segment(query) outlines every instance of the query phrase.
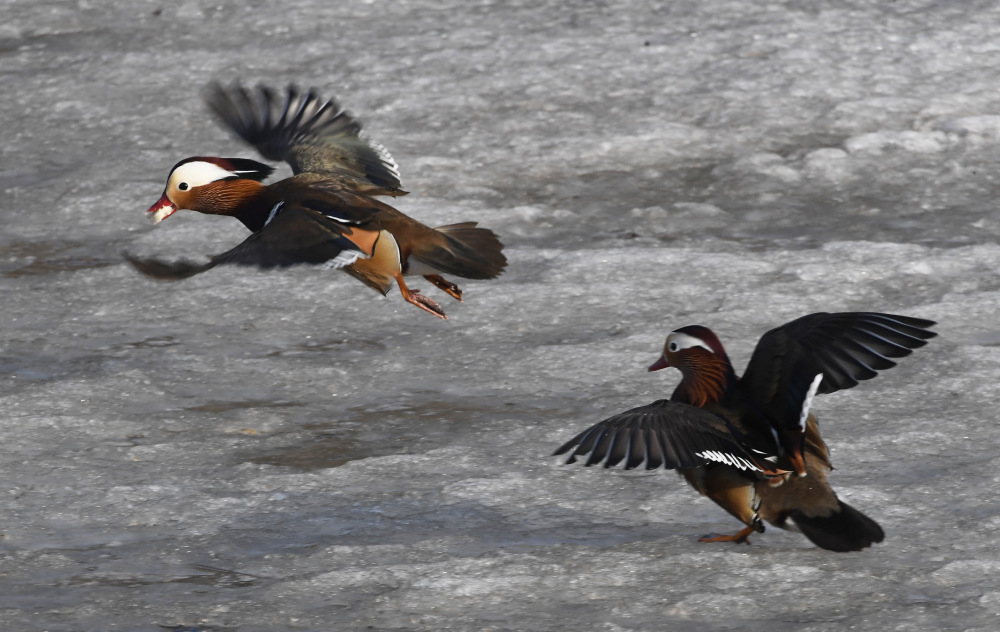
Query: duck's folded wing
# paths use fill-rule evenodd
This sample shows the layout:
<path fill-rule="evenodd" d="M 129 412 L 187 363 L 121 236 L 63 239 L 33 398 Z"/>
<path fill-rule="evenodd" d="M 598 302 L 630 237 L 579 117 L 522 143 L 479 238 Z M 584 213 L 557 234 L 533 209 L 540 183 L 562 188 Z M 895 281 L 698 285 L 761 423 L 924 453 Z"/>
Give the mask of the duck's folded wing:
<path fill-rule="evenodd" d="M 348 236 L 358 229 L 344 226 L 317 211 L 297 205 L 285 205 L 264 228 L 253 234 L 233 249 L 213 257 L 206 264 L 184 261 L 166 262 L 155 259 L 144 259 L 128 254 L 123 255 L 137 270 L 151 277 L 163 280 L 178 280 L 190 277 L 222 264 L 234 264 L 268 269 L 299 264 L 312 264 L 334 269 L 346 267 L 361 257 L 367 256 Z"/>
<path fill-rule="evenodd" d="M 322 214 L 341 224 L 352 226 L 365 226 L 372 228 L 390 223 L 394 217 L 401 216 L 413 223 L 414 221 L 392 207 L 373 197 L 361 193 L 339 180 L 314 174 L 302 174 L 292 178 L 289 185 L 284 192 L 285 198 L 291 202 Z"/>
<path fill-rule="evenodd" d="M 787 427 L 804 423 L 812 396 L 850 388 L 897 364 L 891 359 L 907 356 L 937 334 L 929 329 L 935 321 L 890 314 L 866 312 L 810 314 L 769 331 L 759 341 L 740 383 L 742 389 L 768 417 Z"/>
<path fill-rule="evenodd" d="M 604 467 L 611 467 L 623 463 L 623 469 L 632 469 L 644 464 L 647 470 L 663 467 L 669 469 L 696 467 L 712 463 L 723 463 L 744 471 L 772 471 L 773 467 L 752 454 L 739 443 L 724 419 L 700 408 L 668 400 L 660 400 L 651 404 L 630 410 L 607 419 L 585 430 L 555 451 L 555 455 L 570 453 L 565 463 L 572 463 L 585 458 L 584 464 L 588 466 L 603 463 Z"/>
<path fill-rule="evenodd" d="M 304 91 L 293 85 L 288 86 L 283 95 L 263 85 L 251 89 L 235 83 L 227 88 L 213 81 L 205 90 L 205 102 L 223 123 L 242 139 L 253 146 L 267 159 L 286 161 L 295 173 L 319 173 L 339 178 L 353 188 L 370 195 L 404 195 L 396 163 L 386 149 L 363 134 L 359 123 L 333 99 L 324 99 L 314 90 Z"/>

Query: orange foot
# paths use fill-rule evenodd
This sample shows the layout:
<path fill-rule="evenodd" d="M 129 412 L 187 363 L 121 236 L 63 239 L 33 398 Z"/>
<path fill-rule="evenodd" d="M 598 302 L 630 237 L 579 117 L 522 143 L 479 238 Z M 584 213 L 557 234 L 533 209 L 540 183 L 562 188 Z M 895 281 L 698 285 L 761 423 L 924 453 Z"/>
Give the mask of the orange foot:
<path fill-rule="evenodd" d="M 447 320 L 448 318 L 441 306 L 435 301 L 423 295 L 416 289 L 409 289 L 405 283 L 401 274 L 397 272 L 395 279 L 399 287 L 404 300 L 440 318 Z"/>
<path fill-rule="evenodd" d="M 746 527 L 734 535 L 725 535 L 711 534 L 703 536 L 698 540 L 701 542 L 730 542 L 750 544 L 748 537 L 756 530 L 752 527 Z"/>
<path fill-rule="evenodd" d="M 416 289 L 412 289 L 408 288 L 404 281 L 401 273 L 397 272 L 394 276 L 403 297 L 406 301 L 440 318 L 447 320 L 448 318 L 441 306 L 435 301 L 423 295 Z"/>
<path fill-rule="evenodd" d="M 424 278 L 431 282 L 437 287 L 459 301 L 459 302 L 463 302 L 462 296 L 463 294 L 461 289 L 455 284 L 445 279 L 439 275 L 424 275 Z"/>
<path fill-rule="evenodd" d="M 407 301 L 428 312 L 440 318 L 447 320 L 448 318 L 443 309 L 437 302 L 423 295 L 416 289 L 411 289 L 409 297 L 404 297 Z"/>

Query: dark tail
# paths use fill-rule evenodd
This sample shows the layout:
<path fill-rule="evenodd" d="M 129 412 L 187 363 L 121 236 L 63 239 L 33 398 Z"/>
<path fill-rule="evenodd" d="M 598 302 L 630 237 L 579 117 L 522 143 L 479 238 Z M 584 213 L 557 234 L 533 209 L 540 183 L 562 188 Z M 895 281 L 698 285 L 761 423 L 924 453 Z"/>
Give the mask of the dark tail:
<path fill-rule="evenodd" d="M 465 222 L 457 224 L 442 226 L 435 229 L 446 237 L 448 246 L 434 249 L 429 253 L 421 253 L 419 258 L 442 272 L 469 279 L 491 279 L 501 274 L 508 262 L 502 252 L 503 245 L 496 234 L 491 230 L 477 227 L 477 222 Z"/>
<path fill-rule="evenodd" d="M 810 517 L 799 511 L 792 512 L 790 516 L 803 534 L 819 547 L 838 552 L 858 551 L 884 539 L 884 531 L 875 521 L 848 505 L 838 500 L 838 509 L 826 516 L 818 517 Z"/>

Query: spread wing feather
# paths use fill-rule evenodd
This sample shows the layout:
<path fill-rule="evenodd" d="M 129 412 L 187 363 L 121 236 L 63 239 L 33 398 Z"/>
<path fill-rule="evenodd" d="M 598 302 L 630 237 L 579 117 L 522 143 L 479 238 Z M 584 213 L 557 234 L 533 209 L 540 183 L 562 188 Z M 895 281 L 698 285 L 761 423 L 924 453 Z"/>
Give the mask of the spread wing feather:
<path fill-rule="evenodd" d="M 290 84 L 283 95 L 261 84 L 252 90 L 236 83 L 227 88 L 214 81 L 205 90 L 205 102 L 222 122 L 239 137 L 254 147 L 267 159 L 286 161 L 295 174 L 309 172 L 335 177 L 361 192 L 374 195 L 403 195 L 397 164 L 387 150 L 379 144 L 365 137 L 359 123 L 333 99 L 324 99 L 314 90 L 304 91 Z"/>
<path fill-rule="evenodd" d="M 333 268 L 345 267 L 364 254 L 348 239 L 344 236 L 345 228 L 320 212 L 298 205 L 288 204 L 266 226 L 229 251 L 212 257 L 206 264 L 186 261 L 166 262 L 155 259 L 144 259 L 128 254 L 123 255 L 136 269 L 150 277 L 162 280 L 179 280 L 193 276 L 222 264 L 244 265 L 267 269 L 302 264 L 326 264 Z"/>
<path fill-rule="evenodd" d="M 623 469 L 633 469 L 644 463 L 647 470 L 659 468 L 671 469 L 697 467 L 714 462 L 721 462 L 746 470 L 768 471 L 774 468 L 761 462 L 738 442 L 728 424 L 723 418 L 702 409 L 670 400 L 660 400 L 653 403 L 618 414 L 585 430 L 556 450 L 554 455 L 569 454 L 566 463 L 573 463 L 582 458 L 586 466 L 603 463 L 604 467 L 613 467 L 623 462 Z"/>
<path fill-rule="evenodd" d="M 855 387 L 859 382 L 875 377 L 878 372 L 897 366 L 892 359 L 907 356 L 937 334 L 929 329 L 933 321 L 897 315 L 869 312 L 846 312 L 810 314 L 769 331 L 759 341 L 740 383 L 745 395 L 778 427 L 798 426 L 801 412 L 814 378 L 820 373 L 823 377 L 815 393 L 822 394 Z"/>

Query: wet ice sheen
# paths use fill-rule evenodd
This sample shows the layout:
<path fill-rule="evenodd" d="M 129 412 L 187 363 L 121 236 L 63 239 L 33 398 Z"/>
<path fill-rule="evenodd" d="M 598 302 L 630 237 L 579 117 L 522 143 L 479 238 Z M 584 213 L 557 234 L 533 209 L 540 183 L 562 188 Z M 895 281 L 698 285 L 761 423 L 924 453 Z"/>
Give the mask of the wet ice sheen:
<path fill-rule="evenodd" d="M 0 286 L 4 324 L 0 354 L 0 513 L 0 629 L 160 631 L 162 625 L 217 630 L 768 630 L 993 630 L 998 610 L 995 422 L 1000 333 L 995 164 L 1000 134 L 995 43 L 1000 13 L 992 4 L 909 1 L 875 4 L 701 2 L 468 4 L 447 0 L 383 3 L 63 3 L 43 1 L 0 5 L 0 65 L 13 86 L 0 102 L 8 128 L 0 155 Z M 814 548 L 802 536 L 770 529 L 748 547 L 699 545 L 698 536 L 739 526 L 669 472 L 627 474 L 559 465 L 549 452 L 584 427 L 617 412 L 668 395 L 678 376 L 645 372 L 670 329 L 699 322 L 717 331 L 740 368 L 763 331 L 808 312 L 875 309 L 940 320 L 941 337 L 874 381 L 813 401 L 837 467 L 831 476 L 840 496 L 884 525 L 887 541 L 859 554 L 835 555 Z M 427 317 L 392 294 L 386 299 L 329 270 L 297 269 L 267 273 L 221 268 L 179 284 L 152 283 L 123 264 L 120 251 L 201 259 L 242 241 L 242 228 L 230 219 L 179 213 L 154 229 L 143 218 L 176 160 L 191 155 L 253 156 L 213 123 L 198 97 L 201 85 L 230 78 L 311 85 L 339 98 L 397 158 L 409 196 L 396 201 L 402 210 L 435 225 L 475 219 L 503 235 L 511 265 L 502 278 L 465 284 L 466 304 L 452 304 L 448 323 Z"/>

